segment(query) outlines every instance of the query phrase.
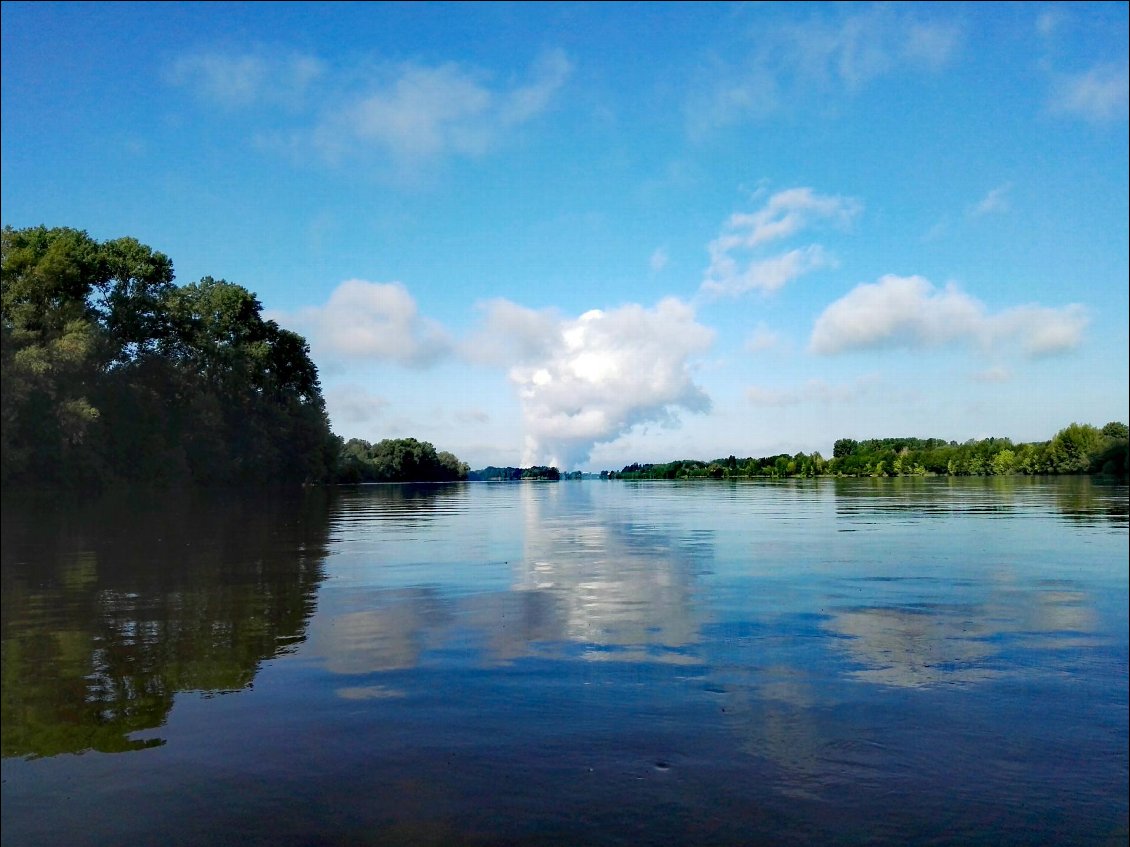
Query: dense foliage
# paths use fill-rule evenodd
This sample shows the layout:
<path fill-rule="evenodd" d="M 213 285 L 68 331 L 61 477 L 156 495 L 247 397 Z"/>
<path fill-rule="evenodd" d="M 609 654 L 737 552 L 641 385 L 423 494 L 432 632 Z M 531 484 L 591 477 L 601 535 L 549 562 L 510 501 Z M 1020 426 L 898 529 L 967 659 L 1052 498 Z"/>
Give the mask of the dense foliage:
<path fill-rule="evenodd" d="M 99 243 L 78 229 L 41 227 L 19 230 L 5 227 L 2 237 L 2 384 L 0 478 L 6 484 L 36 483 L 82 485 L 142 481 L 226 484 L 318 481 L 329 478 L 341 443 L 330 431 L 317 373 L 304 338 L 263 318 L 256 296 L 238 285 L 209 277 L 183 288 L 175 285 L 171 259 L 129 237 Z"/>
<path fill-rule="evenodd" d="M 386 439 L 374 445 L 365 440 L 353 438 L 346 442 L 341 452 L 338 480 L 345 483 L 380 482 L 454 481 L 468 479 L 468 466 L 448 451 L 437 451 L 431 443 L 418 441 L 414 438 Z"/>
<path fill-rule="evenodd" d="M 711 461 L 681 460 L 660 464 L 633 464 L 607 474 L 608 478 L 639 479 L 721 478 L 748 477 L 807 477 L 825 475 L 864 476 L 945 475 L 1068 474 L 1092 473 L 1124 478 L 1128 475 L 1128 427 L 1125 423 L 1111 422 L 1100 429 L 1092 425 L 1072 423 L 1047 442 L 1015 444 L 1007 438 L 989 438 L 961 443 L 934 438 L 887 438 L 863 440 L 841 439 L 835 442 L 831 460 L 816 453 L 738 459 L 734 456 Z"/>

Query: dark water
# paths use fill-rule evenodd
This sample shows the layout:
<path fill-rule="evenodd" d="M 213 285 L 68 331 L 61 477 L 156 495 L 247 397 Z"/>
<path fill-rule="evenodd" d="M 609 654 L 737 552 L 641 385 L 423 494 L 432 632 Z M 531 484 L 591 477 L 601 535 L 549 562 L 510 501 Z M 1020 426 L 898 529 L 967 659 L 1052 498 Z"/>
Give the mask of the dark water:
<path fill-rule="evenodd" d="M 2 843 L 6 845 L 328 844 L 619 845 L 721 844 L 1126 844 L 1128 804 L 1128 490 L 1080 480 L 1008 479 L 675 484 L 607 482 L 366 487 L 283 496 L 142 497 L 94 502 L 5 501 L 3 513 Z"/>

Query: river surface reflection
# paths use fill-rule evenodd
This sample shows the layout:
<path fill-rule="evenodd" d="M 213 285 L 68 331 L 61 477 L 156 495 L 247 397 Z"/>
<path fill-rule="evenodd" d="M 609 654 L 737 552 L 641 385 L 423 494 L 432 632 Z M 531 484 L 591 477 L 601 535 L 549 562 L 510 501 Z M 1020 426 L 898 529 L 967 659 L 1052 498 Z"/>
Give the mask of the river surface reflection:
<path fill-rule="evenodd" d="M 368 486 L 283 495 L 108 498 L 89 503 L 3 503 L 3 844 L 976 844 L 1125 843 L 1127 822 L 1127 488 L 1077 480 L 1000 478 L 669 483 L 590 482 Z"/>

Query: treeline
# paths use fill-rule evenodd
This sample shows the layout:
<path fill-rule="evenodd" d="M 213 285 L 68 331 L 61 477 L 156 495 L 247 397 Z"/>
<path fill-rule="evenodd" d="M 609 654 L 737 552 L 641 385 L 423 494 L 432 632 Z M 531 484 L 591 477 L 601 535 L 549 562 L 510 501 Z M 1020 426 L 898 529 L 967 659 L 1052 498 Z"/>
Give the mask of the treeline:
<path fill-rule="evenodd" d="M 3 386 L 0 413 L 0 482 L 9 485 L 93 486 L 123 482 L 246 484 L 318 482 L 332 479 L 341 443 L 330 431 L 317 371 L 304 338 L 263 318 L 256 295 L 239 285 L 207 277 L 187 286 L 175 285 L 172 260 L 130 237 L 100 242 L 75 229 L 41 227 L 17 230 L 5 226 L 2 235 L 0 374 Z"/>
<path fill-rule="evenodd" d="M 431 443 L 418 441 L 414 438 L 386 439 L 374 445 L 362 439 L 353 438 L 345 443 L 341 451 L 336 480 L 342 483 L 381 482 L 416 482 L 420 481 L 439 482 L 468 479 L 469 467 L 450 452 L 437 450 Z"/>
<path fill-rule="evenodd" d="M 516 467 L 501 467 L 488 466 L 488 467 L 470 472 L 466 478 L 473 481 L 507 481 L 530 480 L 545 480 L 556 481 L 562 479 L 562 475 L 557 467 L 547 466 L 533 466 L 524 468 Z M 573 478 L 571 474 L 565 474 L 564 478 Z"/>
<path fill-rule="evenodd" d="M 848 439 L 837 440 L 833 448 L 833 471 L 846 475 L 921 475 L 926 473 L 956 476 L 964 475 L 1051 474 L 1101 474 L 1125 478 L 1127 472 L 1128 426 L 1124 423 L 1112 422 L 1100 428 L 1087 424 L 1072 423 L 1046 442 L 1015 444 L 1008 438 L 991 438 L 967 441 L 961 444 L 933 439 L 875 439 L 859 442 Z"/>
<path fill-rule="evenodd" d="M 1125 423 L 1111 422 L 1102 427 L 1073 423 L 1056 434 L 1050 441 L 1017 444 L 1006 438 L 989 438 L 961 443 L 934 438 L 888 438 L 863 440 L 841 439 L 834 443 L 832 457 L 826 460 L 819 452 L 740 459 L 733 455 L 711 461 L 681 460 L 658 464 L 631 464 L 618 471 L 602 472 L 601 476 L 614 479 L 664 479 L 769 477 L 859 476 L 1061 474 L 1099 474 L 1126 479 L 1128 462 L 1128 427 Z"/>

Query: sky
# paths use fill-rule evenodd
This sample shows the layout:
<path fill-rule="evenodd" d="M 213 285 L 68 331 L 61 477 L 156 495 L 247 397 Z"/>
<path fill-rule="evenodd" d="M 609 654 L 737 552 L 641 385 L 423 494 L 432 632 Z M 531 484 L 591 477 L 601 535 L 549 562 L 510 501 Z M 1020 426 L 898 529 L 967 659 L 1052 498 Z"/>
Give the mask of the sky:
<path fill-rule="evenodd" d="M 1071 422 L 1102 424 L 1128 417 L 1128 3 L 543 3 L 2 3 L 0 154 L 3 226 L 77 227 L 100 241 L 129 235 L 172 257 L 179 285 L 212 275 L 255 291 L 265 315 L 308 339 L 335 432 L 348 439 L 416 437 L 477 467 L 542 464 L 593 471 L 642 462 L 831 451 L 835 439 L 901 436 L 1045 441 Z"/>

